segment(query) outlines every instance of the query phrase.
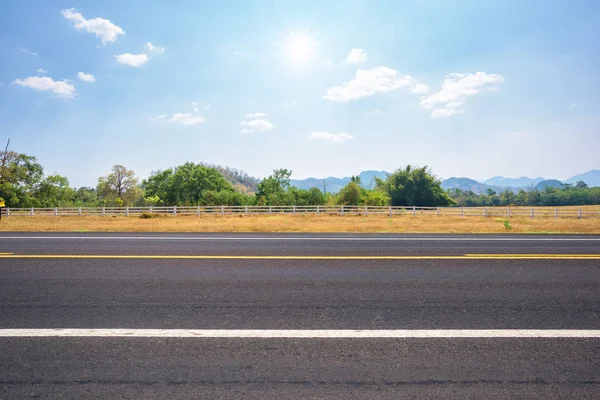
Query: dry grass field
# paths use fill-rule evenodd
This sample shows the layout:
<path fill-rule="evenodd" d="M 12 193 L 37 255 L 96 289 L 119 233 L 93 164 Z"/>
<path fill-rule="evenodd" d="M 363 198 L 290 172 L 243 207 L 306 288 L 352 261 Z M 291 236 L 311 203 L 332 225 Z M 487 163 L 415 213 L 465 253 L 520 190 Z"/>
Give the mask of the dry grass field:
<path fill-rule="evenodd" d="M 199 216 L 160 216 L 144 219 L 136 216 L 122 217 L 17 217 L 3 218 L 0 222 L 0 231 L 9 232 L 175 232 L 307 232 L 412 233 L 577 233 L 600 234 L 600 218 L 559 218 L 540 218 L 514 217 L 509 220 L 509 227 L 505 226 L 506 218 L 488 217 L 463 217 L 424 215 L 407 215 L 390 217 L 377 215 L 293 215 L 277 214 L 273 215 L 207 215 Z"/>

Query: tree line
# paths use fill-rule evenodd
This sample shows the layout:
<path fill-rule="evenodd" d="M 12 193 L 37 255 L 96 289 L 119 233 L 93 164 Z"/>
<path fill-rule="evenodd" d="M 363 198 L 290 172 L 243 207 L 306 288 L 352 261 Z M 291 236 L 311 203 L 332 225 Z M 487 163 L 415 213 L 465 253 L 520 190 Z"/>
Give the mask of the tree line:
<path fill-rule="evenodd" d="M 478 206 L 556 206 L 579 205 L 595 205 L 600 204 L 600 187 L 589 188 L 582 180 L 574 184 L 564 184 L 564 188 L 556 188 L 548 186 L 541 190 L 531 190 L 529 191 L 521 190 L 517 193 L 507 189 L 498 193 L 492 189 L 487 189 L 486 193 L 478 194 L 472 191 L 465 191 L 458 189 L 449 189 L 449 195 L 461 206 L 471 207 Z"/>
<path fill-rule="evenodd" d="M 147 178 L 140 180 L 132 170 L 120 165 L 114 165 L 109 173 L 98 178 L 96 187 L 71 188 L 67 178 L 60 175 L 45 175 L 44 170 L 35 157 L 7 150 L 0 154 L 0 196 L 8 207 L 54 207 L 167 206 L 226 205 L 235 206 L 258 205 L 343 205 L 396 206 L 456 206 L 537 205 L 600 204 L 600 188 L 574 187 L 528 192 L 512 193 L 509 189 L 499 194 L 489 190 L 485 195 L 455 189 L 448 191 L 442 189 L 440 180 L 433 175 L 428 167 L 406 166 L 397 170 L 384 179 L 375 178 L 373 189 L 365 189 L 361 184 L 360 177 L 354 175 L 350 182 L 337 193 L 325 193 L 318 188 L 302 189 L 290 185 L 291 170 L 283 169 L 274 170 L 271 175 L 259 181 L 238 170 L 199 163 L 187 162 L 177 167 L 154 172 Z"/>

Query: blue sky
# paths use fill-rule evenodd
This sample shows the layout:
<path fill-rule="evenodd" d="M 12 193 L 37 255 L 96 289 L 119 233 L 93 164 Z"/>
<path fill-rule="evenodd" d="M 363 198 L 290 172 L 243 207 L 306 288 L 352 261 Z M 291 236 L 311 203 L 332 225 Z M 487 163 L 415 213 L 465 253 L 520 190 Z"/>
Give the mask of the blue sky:
<path fill-rule="evenodd" d="M 0 7 L 0 142 L 11 138 L 11 149 L 36 156 L 48 172 L 66 175 L 74 186 L 91 186 L 117 162 L 135 170 L 140 177 L 188 161 L 214 163 L 239 168 L 257 177 L 267 176 L 275 167 L 292 169 L 294 178 L 352 175 L 366 169 L 393 170 L 406 164 L 429 165 L 439 177 L 462 176 L 483 179 L 496 175 L 565 178 L 600 166 L 600 95 L 599 54 L 600 6 L 596 1 L 469 1 L 370 1 L 364 0 L 324 1 L 83 1 L 5 0 Z"/>

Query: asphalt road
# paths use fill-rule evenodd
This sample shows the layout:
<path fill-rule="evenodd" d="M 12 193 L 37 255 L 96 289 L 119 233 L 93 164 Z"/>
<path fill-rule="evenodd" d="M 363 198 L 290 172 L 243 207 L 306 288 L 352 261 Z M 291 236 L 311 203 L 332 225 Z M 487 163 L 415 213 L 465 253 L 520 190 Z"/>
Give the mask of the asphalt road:
<path fill-rule="evenodd" d="M 471 254 L 522 255 L 600 255 L 600 236 L 285 235 L 247 234 L 1 234 L 0 253 L 12 253 L 11 257 L 34 255 L 40 258 L 5 258 L 0 254 L 0 331 L 10 329 L 158 329 L 408 330 L 538 329 L 600 330 L 600 257 L 585 259 L 506 258 L 492 259 L 446 259 L 434 257 Z M 282 338 L 0 337 L 0 398 L 281 398 L 395 399 L 400 398 L 600 398 L 600 338 L 360 338 Z M 68 255 L 95 256 L 159 255 L 166 256 L 213 256 L 226 258 L 64 258 Z M 343 259 L 347 256 L 420 256 L 424 259 Z M 250 257 L 280 256 L 274 260 Z"/>

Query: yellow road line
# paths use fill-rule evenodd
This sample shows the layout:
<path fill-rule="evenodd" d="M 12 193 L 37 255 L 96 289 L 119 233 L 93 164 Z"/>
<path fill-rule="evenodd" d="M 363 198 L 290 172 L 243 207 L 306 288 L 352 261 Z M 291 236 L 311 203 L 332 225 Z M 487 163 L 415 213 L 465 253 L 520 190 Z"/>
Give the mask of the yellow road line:
<path fill-rule="evenodd" d="M 77 255 L 67 254 L 63 255 L 59 254 L 0 254 L 0 259 L 4 258 L 17 259 L 192 259 L 217 259 L 240 260 L 475 260 L 512 260 L 533 259 L 540 260 L 544 259 L 565 260 L 600 260 L 600 254 L 481 254 L 447 255 L 437 256 L 433 255 L 419 256 L 406 255 L 372 256 L 289 256 L 267 255 L 155 255 L 93 255 L 81 254 Z"/>
<path fill-rule="evenodd" d="M 600 254 L 538 254 L 521 254 L 515 253 L 517 254 L 465 254 L 466 257 L 471 257 L 475 258 L 488 257 L 486 258 L 497 257 L 501 258 L 508 257 L 530 258 L 549 257 L 559 258 L 566 257 L 591 258 L 595 259 L 600 258 Z"/>

